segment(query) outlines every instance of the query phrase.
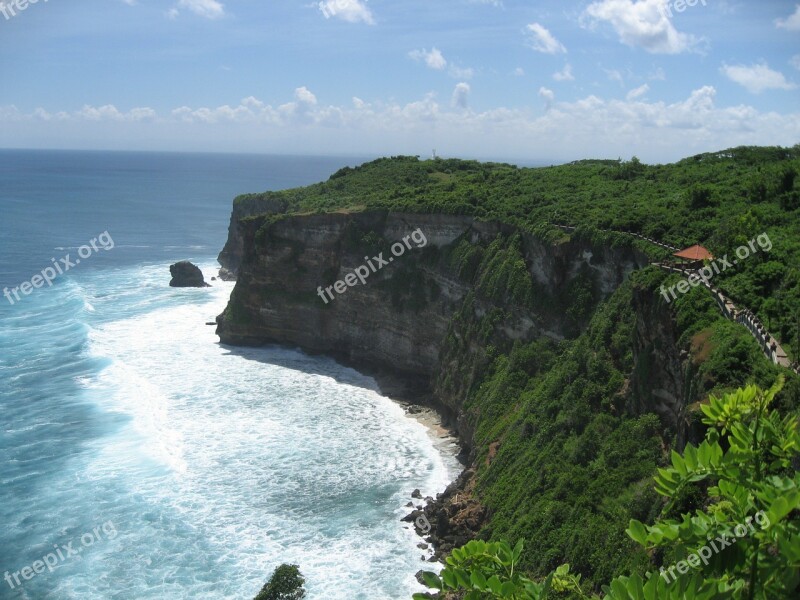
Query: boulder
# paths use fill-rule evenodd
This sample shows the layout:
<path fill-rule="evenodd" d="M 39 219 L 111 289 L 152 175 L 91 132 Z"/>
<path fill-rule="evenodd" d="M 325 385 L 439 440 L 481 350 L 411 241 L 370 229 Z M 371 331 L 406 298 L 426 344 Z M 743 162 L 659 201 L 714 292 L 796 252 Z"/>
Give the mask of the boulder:
<path fill-rule="evenodd" d="M 221 280 L 226 281 L 236 281 L 236 274 L 223 266 L 219 271 L 218 275 Z"/>
<path fill-rule="evenodd" d="M 170 272 L 172 276 L 170 283 L 170 287 L 211 287 L 205 281 L 201 270 L 195 265 L 188 261 L 181 261 L 170 266 Z"/>

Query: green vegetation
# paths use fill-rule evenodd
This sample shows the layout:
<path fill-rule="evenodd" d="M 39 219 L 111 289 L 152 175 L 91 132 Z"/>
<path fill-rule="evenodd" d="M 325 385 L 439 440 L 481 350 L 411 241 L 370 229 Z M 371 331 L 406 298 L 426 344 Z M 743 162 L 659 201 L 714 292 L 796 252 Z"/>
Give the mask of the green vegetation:
<path fill-rule="evenodd" d="M 222 317 L 227 321 L 239 325 L 251 325 L 253 321 L 251 314 L 244 305 L 241 297 L 241 293 L 235 287 L 232 292 L 225 310 Z"/>
<path fill-rule="evenodd" d="M 453 555 L 434 589 L 462 590 L 468 598 L 590 597 L 606 587 L 607 598 L 782 598 L 798 585 L 789 572 L 799 564 L 784 538 L 798 546 L 797 474 L 774 455 L 773 445 L 785 454 L 798 451 L 790 430 L 800 407 L 800 378 L 789 374 L 780 393 L 754 391 L 771 386 L 782 371 L 768 362 L 750 333 L 725 319 L 707 290 L 696 287 L 667 305 L 658 287 L 675 283 L 676 277 L 652 266 L 636 272 L 608 298 L 598 289 L 591 268 L 585 264 L 555 290 L 545 289 L 532 278 L 522 250 L 527 232 L 558 247 L 572 236 L 616 249 L 632 247 L 654 259 L 664 259 L 670 252 L 618 231 L 636 232 L 682 248 L 699 242 L 721 257 L 766 232 L 774 246 L 770 252 L 758 252 L 712 281 L 737 303 L 754 310 L 793 358 L 800 354 L 800 145 L 790 148 L 740 148 L 692 157 L 671 165 L 645 165 L 637 160 L 583 161 L 556 167 L 524 169 L 504 164 L 394 156 L 337 172 L 325 183 L 267 195 L 296 213 L 356 211 L 370 209 L 470 215 L 512 226 L 485 244 L 462 238 L 446 248 L 427 248 L 410 256 L 382 282 L 398 311 L 418 311 L 441 293 L 422 267 L 443 265 L 472 288 L 451 321 L 440 355 L 443 371 L 435 382 L 437 396 L 458 399 L 474 437 L 476 495 L 490 515 L 478 539 Z M 735 519 L 751 516 L 762 509 L 773 524 L 673 583 L 647 572 L 682 560 L 697 549 L 701 534 L 726 532 Z M 685 371 L 676 374 L 683 397 L 673 399 L 685 409 L 677 426 L 652 412 L 653 378 L 662 368 L 658 356 L 681 356 Z M 531 343 L 511 342 L 505 331 L 521 315 L 543 330 L 556 321 L 567 339 L 555 340 L 544 334 Z M 344 239 L 348 253 L 380 250 L 382 237 L 354 227 Z M 736 450 L 736 435 L 755 441 L 748 453 Z M 721 406 L 733 428 L 708 415 Z M 685 443 L 705 437 L 713 453 Z M 790 507 L 774 506 L 773 493 L 785 495 Z M 652 328 L 652 339 L 642 339 L 641 318 Z M 578 229 L 569 235 L 551 224 L 571 224 Z M 686 482 L 675 461 L 683 449 Z M 502 540 L 526 540 L 512 549 Z M 761 412 L 739 410 L 744 406 L 763 406 Z M 665 482 L 683 482 L 673 490 Z"/>
<path fill-rule="evenodd" d="M 659 259 L 667 253 L 658 247 L 617 234 L 599 233 L 598 228 L 636 232 L 682 248 L 700 242 L 718 256 L 733 255 L 736 248 L 767 231 L 775 247 L 768 253 L 760 252 L 714 279 L 734 300 L 754 310 L 794 357 L 800 357 L 800 177 L 800 144 L 792 148 L 743 147 L 691 157 L 670 165 L 646 165 L 638 161 L 580 161 L 566 165 L 543 168 L 518 168 L 513 165 L 449 159 L 423 160 L 406 156 L 379 159 L 355 168 L 342 169 L 325 182 L 298 189 L 243 196 L 237 202 L 267 201 L 298 213 L 382 208 L 425 213 L 468 214 L 482 219 L 506 222 L 554 241 L 565 236 L 549 226 L 554 222 L 580 226 L 578 235 L 603 239 L 612 245 L 631 244 Z"/>
<path fill-rule="evenodd" d="M 482 450 L 477 463 L 485 465 L 485 451 L 493 442 L 500 442 L 496 457 L 479 471 L 478 495 L 492 512 L 492 520 L 485 534 L 488 539 L 517 539 L 536 540 L 535 550 L 522 555 L 520 567 L 535 575 L 544 575 L 566 560 L 580 574 L 601 581 L 646 563 L 646 556 L 633 548 L 625 536 L 623 524 L 631 518 L 647 519 L 654 510 L 655 497 L 644 483 L 654 473 L 661 455 L 660 424 L 657 416 L 625 417 L 624 397 L 620 392 L 633 363 L 630 348 L 632 313 L 630 305 L 631 286 L 625 286 L 599 309 L 587 331 L 572 343 L 536 342 L 507 349 L 499 346 L 468 398 L 465 409 L 476 430 L 476 445 Z M 475 339 L 467 332 L 466 340 Z"/>
<path fill-rule="evenodd" d="M 580 576 L 570 576 L 568 566 L 561 566 L 542 583 L 535 583 L 520 573 L 518 566 L 523 547 L 522 540 L 512 549 L 506 542 L 487 543 L 482 541 L 472 541 L 461 548 L 455 549 L 446 560 L 447 565 L 438 576 L 432 572 L 423 572 L 423 579 L 428 587 L 441 591 L 468 590 L 463 600 L 479 600 L 483 598 L 538 599 L 546 598 L 550 590 L 556 591 L 579 590 Z M 426 594 L 418 593 L 413 596 L 414 600 L 425 600 L 430 597 Z"/>
<path fill-rule="evenodd" d="M 300 572 L 297 565 L 283 564 L 276 568 L 268 582 L 264 586 L 254 600 L 302 600 L 306 594 L 304 587 L 305 579 Z"/>
<path fill-rule="evenodd" d="M 656 491 L 668 500 L 657 523 L 649 526 L 632 519 L 626 533 L 652 555 L 660 571 L 618 577 L 602 588 L 607 600 L 682 600 L 703 599 L 766 600 L 796 598 L 800 590 L 800 474 L 791 464 L 800 454 L 800 433 L 796 416 L 783 416 L 770 406 L 783 384 L 783 379 L 767 392 L 752 385 L 719 398 L 712 396 L 708 405 L 702 406 L 703 422 L 709 428 L 700 446 L 688 444 L 682 455 L 673 451 L 670 466 L 657 470 Z M 503 542 L 489 543 L 473 541 L 453 552 L 440 576 L 429 572 L 423 576 L 428 587 L 435 590 L 467 590 L 466 599 L 499 598 L 538 600 L 564 593 L 574 597 L 588 598 L 581 588 L 580 577 L 570 574 L 568 565 L 562 565 L 537 585 L 519 572 L 522 542 L 513 549 Z M 416 593 L 417 600 L 428 596 Z"/>

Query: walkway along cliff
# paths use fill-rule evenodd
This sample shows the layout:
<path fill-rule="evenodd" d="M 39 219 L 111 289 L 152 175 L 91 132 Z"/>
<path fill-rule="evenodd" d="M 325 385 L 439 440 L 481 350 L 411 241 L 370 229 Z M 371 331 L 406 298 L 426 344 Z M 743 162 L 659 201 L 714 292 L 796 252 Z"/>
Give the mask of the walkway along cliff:
<path fill-rule="evenodd" d="M 746 308 L 739 308 L 718 289 L 705 280 L 698 278 L 702 285 L 711 292 L 722 313 L 727 319 L 740 324 L 747 328 L 760 345 L 765 355 L 771 362 L 784 368 L 790 369 L 800 375 L 800 363 L 790 361 L 787 354 L 777 341 L 775 337 L 769 333 L 764 325 L 752 311 Z M 663 262 L 654 262 L 653 265 L 667 271 L 681 274 L 686 278 L 698 275 L 697 271 L 675 264 Z M 677 252 L 678 248 L 639 234 L 617 231 L 620 233 L 634 237 L 668 250 Z M 577 229 L 573 226 L 559 224 L 554 226 L 568 232 L 573 232 Z"/>

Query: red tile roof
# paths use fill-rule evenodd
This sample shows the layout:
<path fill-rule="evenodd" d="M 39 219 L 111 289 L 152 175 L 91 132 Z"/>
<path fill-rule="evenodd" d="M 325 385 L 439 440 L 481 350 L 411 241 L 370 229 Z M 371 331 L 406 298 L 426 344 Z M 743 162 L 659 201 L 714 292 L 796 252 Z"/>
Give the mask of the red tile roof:
<path fill-rule="evenodd" d="M 675 253 L 673 256 L 693 261 L 706 260 L 713 260 L 714 256 L 705 247 L 698 245 L 694 245 L 690 247 Z"/>

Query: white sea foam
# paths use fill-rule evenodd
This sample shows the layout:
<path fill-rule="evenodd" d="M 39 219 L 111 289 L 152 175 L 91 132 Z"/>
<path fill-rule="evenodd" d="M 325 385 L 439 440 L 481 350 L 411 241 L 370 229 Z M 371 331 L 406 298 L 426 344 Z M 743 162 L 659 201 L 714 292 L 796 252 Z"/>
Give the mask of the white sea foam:
<path fill-rule="evenodd" d="M 83 558 L 82 568 L 58 580 L 58 598 L 109 598 L 125 589 L 135 598 L 244 598 L 253 597 L 274 567 L 283 562 L 297 562 L 308 579 L 309 600 L 400 599 L 419 589 L 413 574 L 424 566 L 416 535 L 399 520 L 414 488 L 434 496 L 455 476 L 458 466 L 446 441 L 436 441 L 422 424 L 406 416 L 402 407 L 379 395 L 372 380 L 331 361 L 280 348 L 238 349 L 219 346 L 213 329 L 204 323 L 223 310 L 233 284 L 217 281 L 210 289 L 165 289 L 165 266 L 153 265 L 128 276 L 139 286 L 88 287 L 88 301 L 105 315 L 115 305 L 121 318 L 97 324 L 90 334 L 89 355 L 110 360 L 110 365 L 94 381 L 81 383 L 116 425 L 114 432 L 88 444 L 94 450 L 74 466 L 76 480 L 92 488 L 81 492 L 98 519 L 113 520 L 121 536 Z M 123 316 L 134 305 L 139 316 Z M 214 272 L 208 264 L 204 269 L 207 281 Z"/>

